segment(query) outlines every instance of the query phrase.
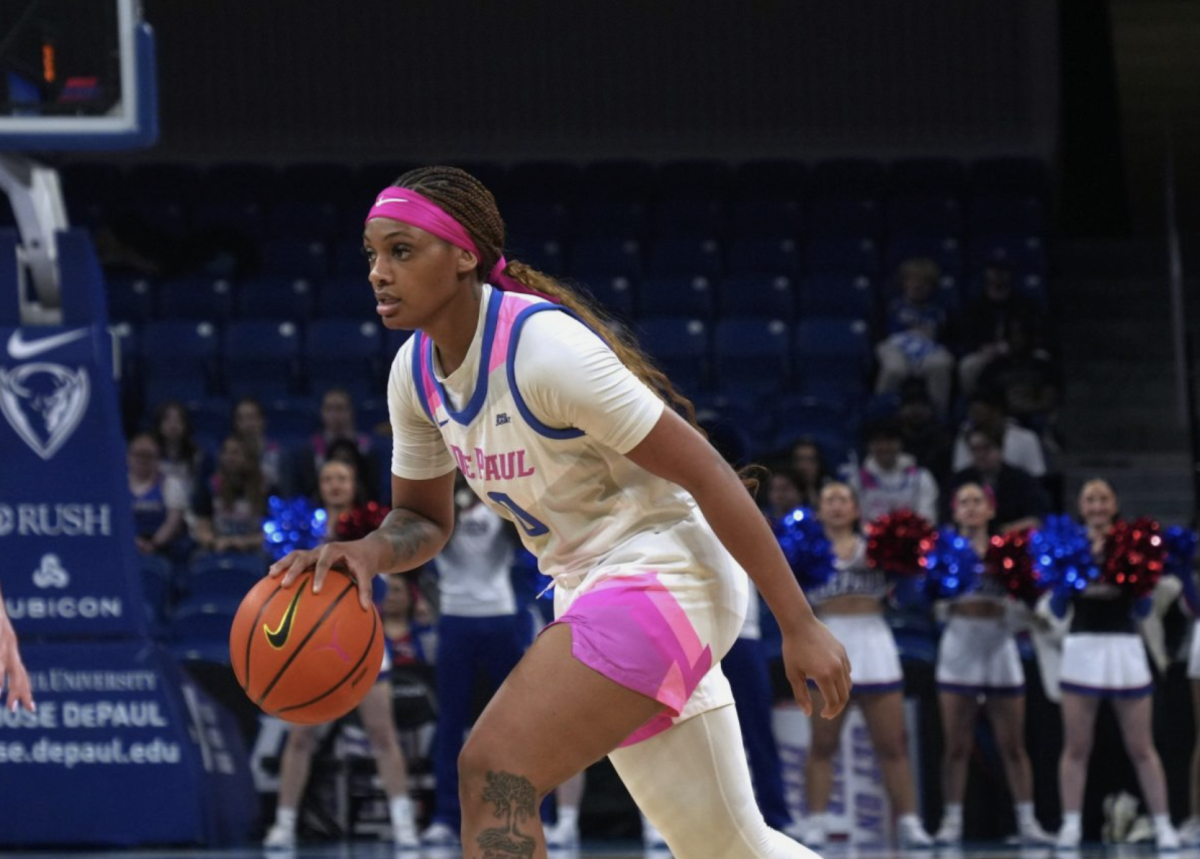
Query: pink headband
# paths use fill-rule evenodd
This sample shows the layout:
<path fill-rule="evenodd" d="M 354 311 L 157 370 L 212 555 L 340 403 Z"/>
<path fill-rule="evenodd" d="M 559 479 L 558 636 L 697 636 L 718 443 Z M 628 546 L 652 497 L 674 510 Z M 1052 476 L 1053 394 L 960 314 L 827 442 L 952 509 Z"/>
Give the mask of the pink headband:
<path fill-rule="evenodd" d="M 455 246 L 468 251 L 482 259 L 482 255 L 462 224 L 425 196 L 410 189 L 393 186 L 384 189 L 377 197 L 367 216 L 367 221 L 377 217 L 384 217 L 415 226 Z M 557 299 L 526 286 L 504 273 L 508 261 L 501 255 L 487 277 L 489 283 L 505 291 L 532 295 L 554 303 L 560 303 Z"/>

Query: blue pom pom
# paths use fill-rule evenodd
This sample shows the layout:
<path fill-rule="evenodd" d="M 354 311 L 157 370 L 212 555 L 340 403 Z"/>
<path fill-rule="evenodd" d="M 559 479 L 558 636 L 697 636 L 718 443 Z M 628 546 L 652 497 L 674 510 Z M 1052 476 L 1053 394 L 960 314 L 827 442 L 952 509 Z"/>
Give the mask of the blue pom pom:
<path fill-rule="evenodd" d="M 1183 578 L 1190 578 L 1192 574 L 1192 566 L 1196 554 L 1198 542 L 1198 536 L 1195 531 L 1181 526 L 1172 526 L 1163 532 L 1163 540 L 1166 551 L 1165 565 L 1165 572 Z"/>
<path fill-rule="evenodd" d="M 1046 588 L 1056 593 L 1069 594 L 1081 590 L 1101 574 L 1091 554 L 1091 546 L 1085 529 L 1066 516 L 1052 515 L 1046 518 L 1043 527 L 1030 533 L 1029 543 L 1035 569 Z"/>
<path fill-rule="evenodd" d="M 930 597 L 937 599 L 954 599 L 974 590 L 983 572 L 983 563 L 976 553 L 969 540 L 950 528 L 944 528 L 939 531 L 933 547 L 924 557 L 926 572 L 926 590 Z"/>
<path fill-rule="evenodd" d="M 811 509 L 800 507 L 781 517 L 774 525 L 774 530 L 780 546 L 799 584 L 805 589 L 816 588 L 828 582 L 835 574 L 834 558 L 831 545 L 826 537 L 822 526 Z"/>
<path fill-rule="evenodd" d="M 285 499 L 272 495 L 268 500 L 268 516 L 264 519 L 263 528 L 268 551 L 275 560 L 279 560 L 292 550 L 316 548 L 324 540 L 327 524 L 327 515 L 324 509 L 316 506 L 306 498 Z"/>

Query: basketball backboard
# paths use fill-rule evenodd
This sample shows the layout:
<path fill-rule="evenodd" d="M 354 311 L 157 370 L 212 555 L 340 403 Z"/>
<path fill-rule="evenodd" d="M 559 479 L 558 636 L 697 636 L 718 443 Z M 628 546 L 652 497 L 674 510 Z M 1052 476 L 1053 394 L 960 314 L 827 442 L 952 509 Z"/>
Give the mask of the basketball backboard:
<path fill-rule="evenodd" d="M 27 152 L 140 148 L 152 144 L 157 136 L 157 106 L 153 31 L 141 19 L 140 0 L 0 0 L 0 150 Z"/>

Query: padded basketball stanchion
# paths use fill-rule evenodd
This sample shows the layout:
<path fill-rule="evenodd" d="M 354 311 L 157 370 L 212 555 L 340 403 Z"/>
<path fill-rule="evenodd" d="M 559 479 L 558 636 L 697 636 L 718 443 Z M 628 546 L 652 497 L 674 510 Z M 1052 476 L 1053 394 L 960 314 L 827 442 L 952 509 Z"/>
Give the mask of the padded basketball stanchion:
<path fill-rule="evenodd" d="M 57 234 L 69 227 L 58 172 L 24 155 L 0 151 L 0 188 L 8 197 L 18 225 L 21 241 L 17 249 L 18 279 L 17 297 L 21 323 L 27 325 L 53 325 L 62 323 Z M 29 293 L 24 281 L 26 271 L 32 282 L 33 297 Z"/>

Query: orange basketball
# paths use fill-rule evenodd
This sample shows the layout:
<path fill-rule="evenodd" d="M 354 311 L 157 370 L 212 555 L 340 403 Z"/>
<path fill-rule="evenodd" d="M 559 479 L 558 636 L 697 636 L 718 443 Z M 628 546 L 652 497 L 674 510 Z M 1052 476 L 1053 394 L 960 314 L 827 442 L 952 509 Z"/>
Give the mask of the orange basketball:
<path fill-rule="evenodd" d="M 376 607 L 363 611 L 354 581 L 346 574 L 331 570 L 320 593 L 312 593 L 312 572 L 306 572 L 286 589 L 279 586 L 280 579 L 265 577 L 248 592 L 235 616 L 230 633 L 230 654 L 236 677 L 249 698 L 265 712 L 294 723 L 319 724 L 339 718 L 358 706 L 378 677 L 384 653 L 382 622 Z"/>

